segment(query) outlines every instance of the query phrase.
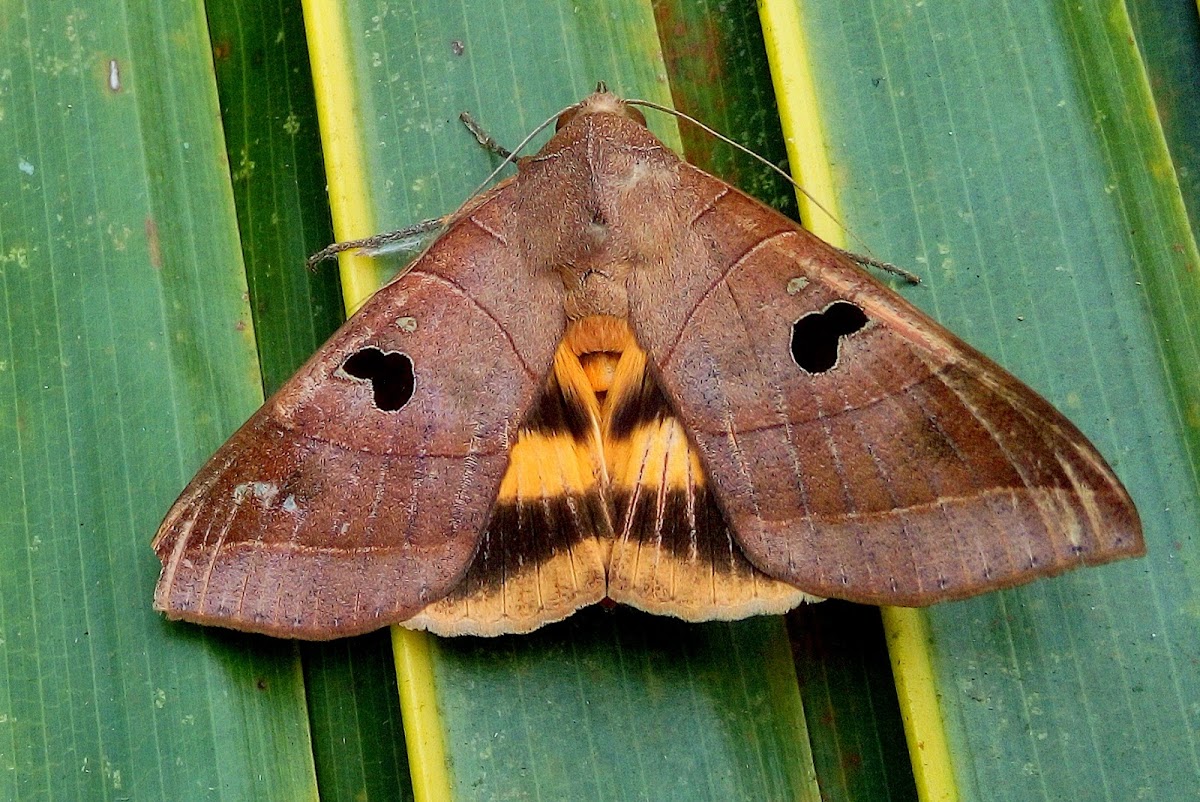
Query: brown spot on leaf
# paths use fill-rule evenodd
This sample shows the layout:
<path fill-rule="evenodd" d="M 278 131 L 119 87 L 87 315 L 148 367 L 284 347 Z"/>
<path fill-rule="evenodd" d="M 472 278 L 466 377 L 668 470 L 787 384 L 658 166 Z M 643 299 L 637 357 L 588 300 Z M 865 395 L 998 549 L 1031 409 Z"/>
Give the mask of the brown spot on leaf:
<path fill-rule="evenodd" d="M 147 246 L 150 262 L 153 268 L 162 270 L 163 264 L 157 222 L 151 217 L 147 217 L 144 224 Z"/>

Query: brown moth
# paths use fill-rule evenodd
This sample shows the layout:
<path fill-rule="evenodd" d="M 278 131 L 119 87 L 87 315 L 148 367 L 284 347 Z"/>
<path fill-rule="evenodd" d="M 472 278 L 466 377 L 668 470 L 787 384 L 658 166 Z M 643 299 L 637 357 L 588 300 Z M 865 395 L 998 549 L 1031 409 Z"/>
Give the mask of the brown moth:
<path fill-rule="evenodd" d="M 1139 518 L 1124 488 L 1091 443 L 1046 401 L 797 224 L 675 156 L 646 129 L 641 114 L 610 93 L 599 91 L 559 117 L 557 133 L 536 156 L 520 160 L 518 174 L 467 204 L 411 268 L 378 292 L 210 459 L 171 509 L 152 544 L 163 564 L 154 605 L 174 618 L 294 638 L 331 639 L 397 623 L 446 635 L 528 632 L 604 599 L 695 621 L 784 612 L 807 598 L 834 597 L 875 604 L 918 606 L 1008 587 L 1077 567 L 1144 553 Z"/>

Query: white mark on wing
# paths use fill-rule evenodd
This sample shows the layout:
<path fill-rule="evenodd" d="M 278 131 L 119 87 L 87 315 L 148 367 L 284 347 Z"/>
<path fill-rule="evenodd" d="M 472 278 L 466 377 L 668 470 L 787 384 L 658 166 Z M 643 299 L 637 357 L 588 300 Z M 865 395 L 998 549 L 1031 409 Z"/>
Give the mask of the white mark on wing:
<path fill-rule="evenodd" d="M 279 486 L 272 482 L 256 482 L 241 482 L 233 488 L 233 501 L 239 505 L 245 501 L 247 497 L 252 497 L 266 507 L 270 507 L 279 490 Z"/>

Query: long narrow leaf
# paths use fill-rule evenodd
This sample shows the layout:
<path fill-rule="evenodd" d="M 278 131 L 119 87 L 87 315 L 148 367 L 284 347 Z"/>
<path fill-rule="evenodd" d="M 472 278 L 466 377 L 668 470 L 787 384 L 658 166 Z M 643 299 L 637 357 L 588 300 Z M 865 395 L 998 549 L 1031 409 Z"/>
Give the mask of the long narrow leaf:
<path fill-rule="evenodd" d="M 0 27 L 0 278 L 3 339 L 0 343 L 0 438 L 4 477 L 0 485 L 0 666 L 0 796 L 10 799 L 310 799 L 315 789 L 298 658 L 292 644 L 170 625 L 149 608 L 158 565 L 148 545 L 160 516 L 199 464 L 262 399 L 202 7 L 195 3 L 127 6 L 85 1 L 7 4 Z"/>

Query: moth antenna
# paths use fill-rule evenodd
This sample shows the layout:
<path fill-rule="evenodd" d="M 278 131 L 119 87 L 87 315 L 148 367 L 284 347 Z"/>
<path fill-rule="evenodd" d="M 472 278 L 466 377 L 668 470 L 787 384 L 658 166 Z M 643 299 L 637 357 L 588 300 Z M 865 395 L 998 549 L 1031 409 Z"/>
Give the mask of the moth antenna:
<path fill-rule="evenodd" d="M 650 101 L 638 99 L 630 99 L 623 101 L 630 105 L 638 105 L 672 115 L 688 122 L 715 138 L 731 146 L 756 160 L 782 177 L 838 225 L 853 239 L 865 249 L 870 250 L 865 242 L 852 231 L 836 216 L 787 172 L 754 151 L 689 115 L 685 113 Z M 901 277 L 913 284 L 920 284 L 920 277 L 913 273 L 891 263 L 880 260 L 872 256 L 862 255 L 836 247 L 839 252 L 861 265 L 874 267 Z"/>
<path fill-rule="evenodd" d="M 883 271 L 899 276 L 909 283 L 916 285 L 922 282 L 920 276 L 896 265 L 876 258 L 872 256 L 856 253 L 836 246 L 832 246 L 844 256 L 864 267 L 871 266 Z M 855 239 L 861 242 L 861 240 L 851 232 Z"/>

